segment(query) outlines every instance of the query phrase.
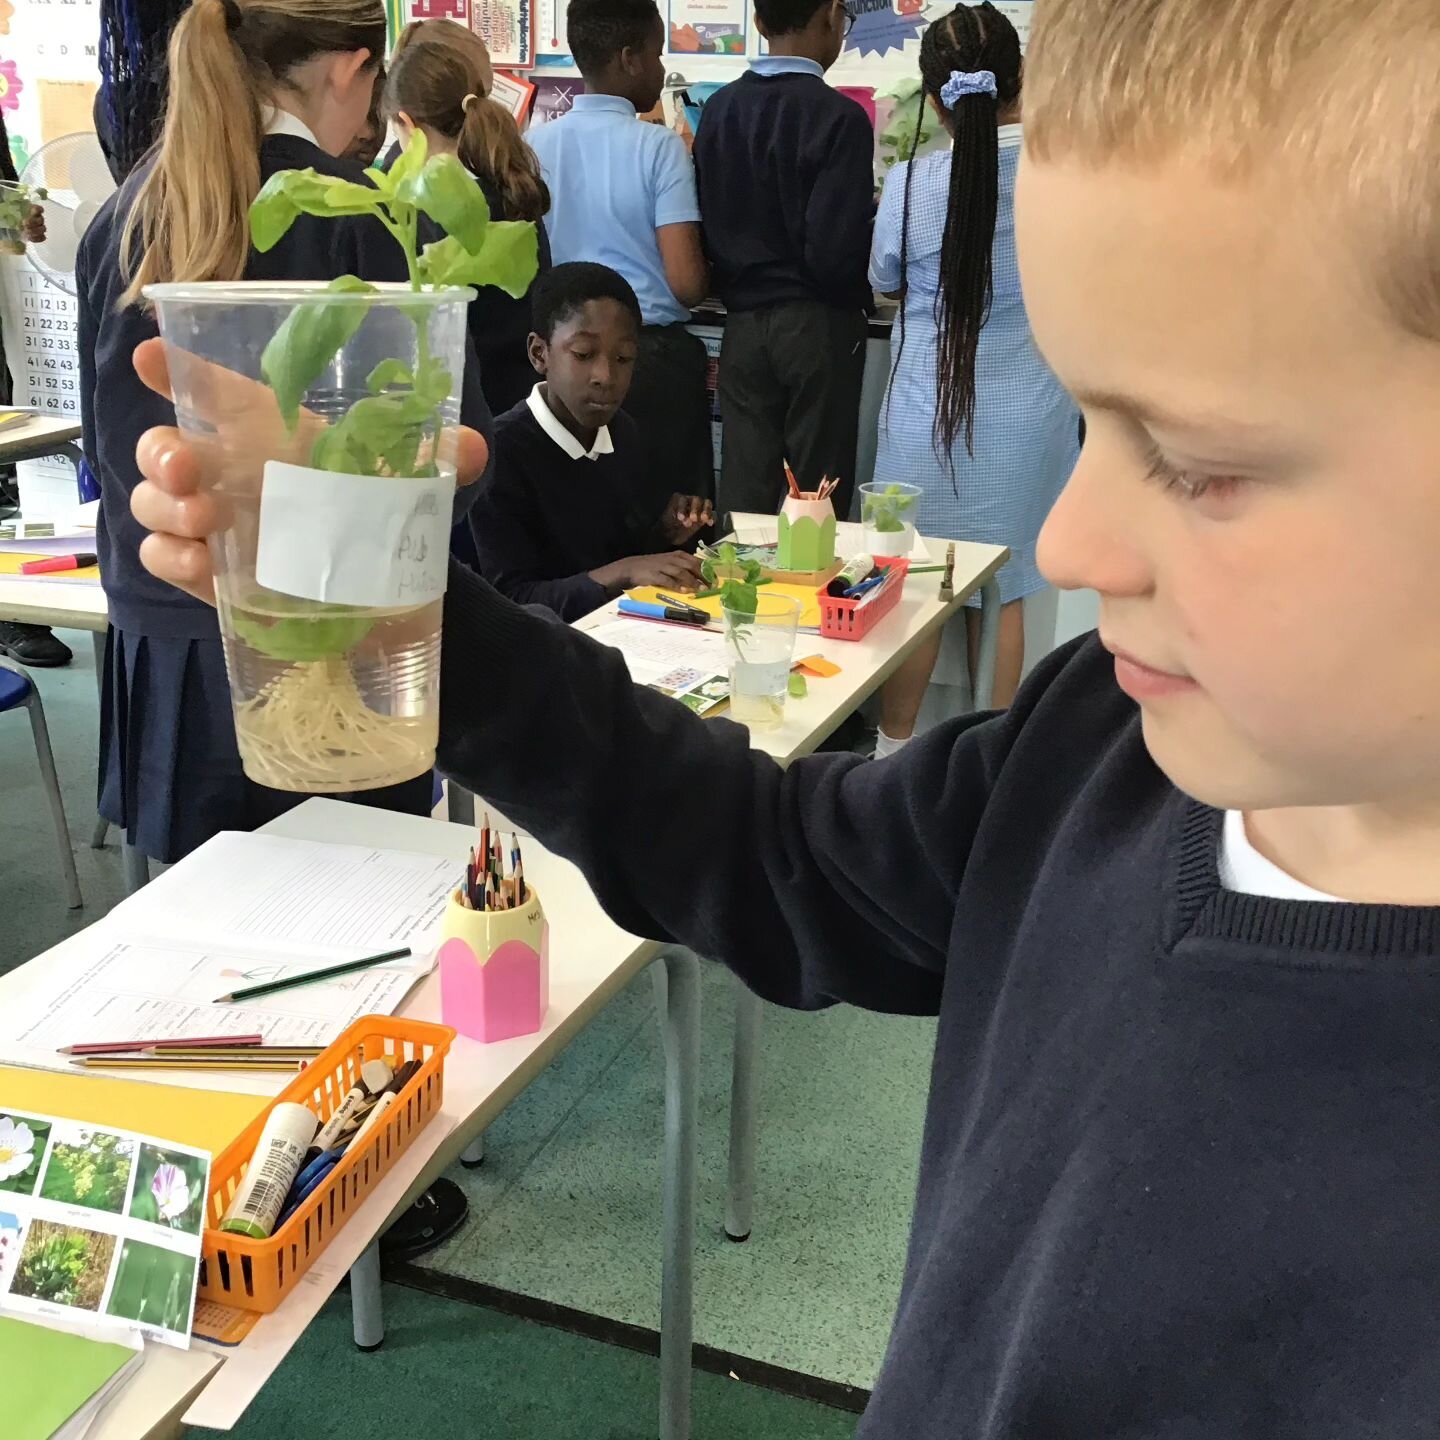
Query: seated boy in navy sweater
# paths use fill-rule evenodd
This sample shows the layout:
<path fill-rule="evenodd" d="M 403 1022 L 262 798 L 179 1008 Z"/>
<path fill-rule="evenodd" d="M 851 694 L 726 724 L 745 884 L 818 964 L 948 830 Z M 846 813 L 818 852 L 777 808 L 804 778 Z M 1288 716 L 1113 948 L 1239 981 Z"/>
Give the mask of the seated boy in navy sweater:
<path fill-rule="evenodd" d="M 500 591 L 520 603 L 545 605 L 567 622 L 583 616 L 634 585 L 652 585 L 690 592 L 700 587 L 700 563 L 688 549 L 713 519 L 713 505 L 700 497 L 675 494 L 658 517 L 649 510 L 659 486 L 635 421 L 622 410 L 637 355 L 642 314 L 633 289 L 616 271 L 593 263 L 558 265 L 533 288 L 534 326 L 529 342 L 531 362 L 543 378 L 528 398 L 496 421 L 493 468 L 481 484 L 470 516 L 481 573 Z"/>
<path fill-rule="evenodd" d="M 868 313 L 873 301 L 867 271 L 874 212 L 873 131 L 861 107 L 829 86 L 822 76 L 838 58 L 850 18 L 841 0 L 755 0 L 756 22 L 770 52 L 706 103 L 693 148 L 704 237 L 715 291 L 728 310 L 719 368 L 719 398 L 725 437 L 718 497 L 720 511 L 776 511 L 785 492 L 784 463 L 788 458 L 803 488 L 813 490 L 826 475 L 840 477 L 835 510 L 845 516 L 852 492 Z"/>
<path fill-rule="evenodd" d="M 725 961 L 768 999 L 808 1007 L 838 1001 L 939 1016 L 914 1225 L 892 1339 L 856 1440 L 1427 1440 L 1440 1432 L 1440 1145 L 1440 644 L 1440 245 L 1440 6 L 1429 0 L 1050 0 L 1039 5 L 1025 67 L 1026 142 L 1015 222 L 1034 339 L 1090 417 L 1085 451 L 1040 540 L 1040 563 L 1054 583 L 1100 593 L 1100 631 L 1044 661 L 1006 716 L 951 721 L 882 762 L 828 753 L 783 768 L 751 748 L 745 731 L 630 684 L 623 659 L 570 629 L 516 610 L 471 575 L 452 575 L 443 629 L 441 766 L 578 867 L 624 929 Z M 162 530 L 146 553 L 160 573 L 205 592 L 209 554 L 194 542 L 220 519 L 172 431 L 146 441 L 136 514 Z M 705 795 L 703 842 L 675 844 L 674 820 Z"/>

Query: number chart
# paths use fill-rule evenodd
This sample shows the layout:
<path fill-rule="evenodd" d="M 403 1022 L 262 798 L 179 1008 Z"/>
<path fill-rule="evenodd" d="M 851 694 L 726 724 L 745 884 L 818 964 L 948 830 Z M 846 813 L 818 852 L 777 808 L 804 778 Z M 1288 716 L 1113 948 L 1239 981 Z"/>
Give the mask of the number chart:
<path fill-rule="evenodd" d="M 18 257 L 5 263 L 5 331 L 6 355 L 14 380 L 14 403 L 58 417 L 80 419 L 80 393 L 78 364 L 77 307 L 75 298 L 45 280 L 28 262 Z"/>

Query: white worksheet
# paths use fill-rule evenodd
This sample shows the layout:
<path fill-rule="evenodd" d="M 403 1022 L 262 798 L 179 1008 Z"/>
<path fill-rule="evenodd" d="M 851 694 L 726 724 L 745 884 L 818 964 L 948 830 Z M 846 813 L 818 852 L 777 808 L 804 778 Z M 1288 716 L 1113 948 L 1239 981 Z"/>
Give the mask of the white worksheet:
<path fill-rule="evenodd" d="M 9 1040 L 34 1063 L 66 1046 L 142 1038 L 156 1040 L 189 1036 L 260 1033 L 268 1045 L 325 1046 L 361 1015 L 393 1013 L 416 983 L 432 966 L 428 950 L 423 956 L 238 1003 L 217 1004 L 218 997 L 240 988 L 319 969 L 314 959 L 254 955 L 175 942 L 134 942 L 98 938 L 92 947 L 75 943 L 64 964 L 54 964 L 30 998 L 7 1015 L 2 1026 Z M 69 1062 L 60 1056 L 55 1067 Z"/>
<path fill-rule="evenodd" d="M 327 1046 L 361 1015 L 395 1013 L 416 984 L 433 969 L 439 925 L 448 896 L 460 884 L 464 866 L 432 856 L 251 833 L 222 832 L 92 926 L 53 949 L 39 966 L 26 967 L 24 987 L 11 985 L 0 1008 L 0 1062 L 66 1071 L 73 1062 L 58 1050 L 81 1044 L 256 1033 L 271 1045 Z M 218 1003 L 219 997 L 255 985 L 408 946 L 411 956 L 249 1001 Z M 285 1082 L 280 1073 L 210 1072 L 221 1088 L 269 1094 Z M 197 1068 L 188 1082 L 213 1083 Z M 134 1071 L 135 1078 L 156 1079 L 160 1072 Z"/>
<path fill-rule="evenodd" d="M 690 670 L 724 676 L 729 663 L 722 630 L 690 626 L 668 625 L 627 618 L 618 618 L 601 623 L 588 631 L 590 638 L 618 650 L 624 658 L 632 680 L 641 685 L 661 684 L 676 672 Z"/>
<path fill-rule="evenodd" d="M 432 938 L 450 892 L 459 884 L 464 866 L 429 856 L 366 847 L 325 844 L 257 833 L 221 832 L 186 858 L 184 866 L 165 872 L 113 910 L 109 920 L 128 935 L 215 943 L 312 956 L 316 965 L 356 958 Z"/>

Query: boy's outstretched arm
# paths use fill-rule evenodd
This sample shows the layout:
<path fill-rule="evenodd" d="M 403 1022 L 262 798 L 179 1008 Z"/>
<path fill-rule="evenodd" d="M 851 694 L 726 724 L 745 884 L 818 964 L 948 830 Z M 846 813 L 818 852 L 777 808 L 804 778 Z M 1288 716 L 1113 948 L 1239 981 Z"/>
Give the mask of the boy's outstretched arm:
<path fill-rule="evenodd" d="M 1007 732 L 998 725 L 950 726 L 910 746 L 898 761 L 879 764 L 850 755 L 820 755 L 784 769 L 750 747 L 748 733 L 727 721 L 699 719 L 680 704 L 632 685 L 620 656 L 567 627 L 513 607 L 477 577 L 452 566 L 443 635 L 441 767 L 580 868 L 611 916 L 631 932 L 680 943 L 729 965 L 763 997 L 791 1006 L 816 1007 L 836 1000 L 903 1014 L 936 1011 L 961 875 Z"/>

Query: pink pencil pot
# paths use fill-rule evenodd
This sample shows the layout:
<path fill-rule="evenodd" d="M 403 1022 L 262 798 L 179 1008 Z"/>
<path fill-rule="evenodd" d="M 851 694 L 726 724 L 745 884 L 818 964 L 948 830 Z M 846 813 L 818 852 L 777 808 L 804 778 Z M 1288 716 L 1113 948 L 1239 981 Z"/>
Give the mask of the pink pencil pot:
<path fill-rule="evenodd" d="M 443 940 L 438 953 L 442 1020 L 461 1034 L 486 1043 L 536 1033 L 544 1022 L 549 999 L 548 924 L 537 892 L 529 888 L 525 902 L 514 910 L 487 912 L 469 909 L 461 903 L 459 890 L 451 896 L 442 925 Z"/>

